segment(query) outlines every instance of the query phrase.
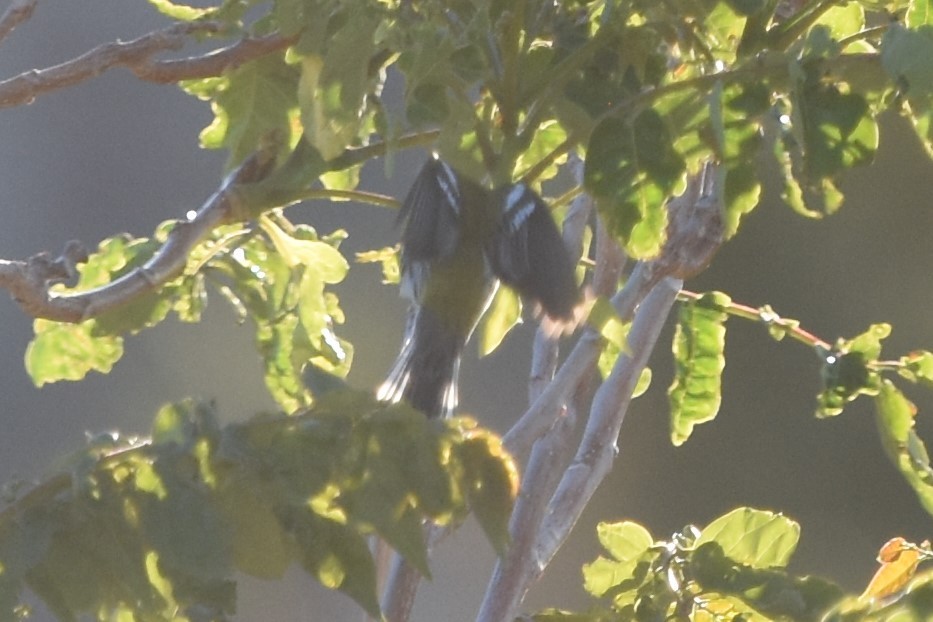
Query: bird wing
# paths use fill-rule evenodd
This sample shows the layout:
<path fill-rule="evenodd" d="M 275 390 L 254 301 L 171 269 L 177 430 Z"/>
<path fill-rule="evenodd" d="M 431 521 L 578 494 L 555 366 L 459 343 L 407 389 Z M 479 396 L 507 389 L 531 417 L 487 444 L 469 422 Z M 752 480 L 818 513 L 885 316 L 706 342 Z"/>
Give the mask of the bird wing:
<path fill-rule="evenodd" d="M 502 212 L 501 221 L 487 248 L 487 253 L 493 271 L 500 280 L 515 289 L 522 295 L 539 303 L 547 315 L 554 319 L 571 320 L 579 297 L 574 272 L 574 264 L 565 247 L 561 236 L 547 206 L 538 194 L 524 183 L 518 183 L 496 191 Z"/>
<path fill-rule="evenodd" d="M 450 255 L 456 247 L 462 197 L 460 183 L 457 175 L 451 168 L 433 155 L 426 163 L 417 177 L 404 201 L 398 219 L 404 226 L 401 240 L 405 256 L 410 261 L 429 261 Z"/>

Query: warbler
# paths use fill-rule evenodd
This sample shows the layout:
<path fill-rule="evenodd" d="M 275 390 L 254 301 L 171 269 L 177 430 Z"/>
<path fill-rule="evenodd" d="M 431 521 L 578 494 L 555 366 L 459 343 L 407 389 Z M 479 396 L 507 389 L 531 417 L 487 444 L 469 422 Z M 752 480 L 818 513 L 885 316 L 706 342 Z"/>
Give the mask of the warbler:
<path fill-rule="evenodd" d="M 571 321 L 579 298 L 573 264 L 544 200 L 525 183 L 513 183 L 491 191 L 457 171 L 433 154 L 419 173 L 403 203 L 397 220 L 401 228 L 401 294 L 411 302 L 401 350 L 377 395 L 379 399 L 395 402 L 403 400 L 429 417 L 450 416 L 458 405 L 457 381 L 462 350 L 489 305 L 501 281 L 538 305 L 546 315 L 557 321 Z"/>

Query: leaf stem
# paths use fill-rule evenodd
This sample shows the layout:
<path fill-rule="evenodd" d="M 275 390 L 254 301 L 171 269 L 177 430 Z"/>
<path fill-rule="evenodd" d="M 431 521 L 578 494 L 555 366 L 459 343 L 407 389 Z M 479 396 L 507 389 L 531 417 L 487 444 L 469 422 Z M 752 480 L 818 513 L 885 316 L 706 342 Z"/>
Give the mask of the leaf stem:
<path fill-rule="evenodd" d="M 719 309 L 729 315 L 764 324 L 769 327 L 777 327 L 795 340 L 811 347 L 832 350 L 832 345 L 806 330 L 799 327 L 799 323 L 795 320 L 780 317 L 767 307 L 756 308 L 739 303 L 732 302 L 728 305 Z M 688 301 L 693 302 L 698 301 L 703 294 L 682 289 L 678 296 L 678 300 L 682 302 Z"/>

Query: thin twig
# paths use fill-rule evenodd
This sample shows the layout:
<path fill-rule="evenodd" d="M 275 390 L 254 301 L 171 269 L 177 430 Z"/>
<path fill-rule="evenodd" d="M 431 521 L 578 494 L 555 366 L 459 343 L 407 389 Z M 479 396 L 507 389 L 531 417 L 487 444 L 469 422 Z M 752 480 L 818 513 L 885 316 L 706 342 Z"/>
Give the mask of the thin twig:
<path fill-rule="evenodd" d="M 416 593 L 422 577 L 418 571 L 400 555 L 396 553 L 393 557 L 392 564 L 382 601 L 382 608 L 384 619 L 388 622 L 407 622 L 414 604 Z"/>
<path fill-rule="evenodd" d="M 37 4 L 38 0 L 13 0 L 0 17 L 0 43 L 18 26 L 29 19 L 32 15 Z"/>
<path fill-rule="evenodd" d="M 173 83 L 182 80 L 195 79 L 218 76 L 245 63 L 270 53 L 283 50 L 297 40 L 297 36 L 286 37 L 277 33 L 260 37 L 246 37 L 234 44 L 202 55 L 179 59 L 156 61 L 149 59 L 137 64 L 129 64 L 128 68 L 139 78 L 145 81 L 159 83 Z"/>

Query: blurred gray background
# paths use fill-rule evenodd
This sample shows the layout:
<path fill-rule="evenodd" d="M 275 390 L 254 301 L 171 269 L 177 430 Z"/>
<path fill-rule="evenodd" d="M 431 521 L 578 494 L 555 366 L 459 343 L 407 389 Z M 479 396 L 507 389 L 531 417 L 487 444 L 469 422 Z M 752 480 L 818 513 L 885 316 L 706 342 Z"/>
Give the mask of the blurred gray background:
<path fill-rule="evenodd" d="M 661 538 L 689 523 L 701 525 L 740 504 L 782 511 L 802 523 L 802 539 L 792 567 L 795 572 L 824 574 L 859 592 L 874 572 L 876 550 L 896 534 L 917 541 L 931 536 L 931 521 L 881 451 L 869 402 L 853 404 L 842 417 L 817 422 L 812 415 L 818 383 L 818 361 L 812 352 L 796 343 L 775 343 L 759 326 L 733 321 L 729 325 L 723 407 L 717 420 L 698 429 L 686 446 L 675 449 L 668 442 L 666 388 L 670 379 L 669 328 L 654 357 L 654 384 L 628 413 L 619 442 L 620 458 L 572 537 L 527 602 L 527 608 L 585 606 L 579 567 L 600 553 L 593 532 L 597 520 L 635 519 Z M 119 69 L 79 86 L 41 97 L 30 106 L 0 111 L 0 258 L 21 259 L 45 249 L 57 254 L 67 240 L 80 239 L 90 246 L 119 231 L 147 237 L 158 223 L 197 207 L 219 184 L 224 154 L 200 150 L 196 135 L 211 119 L 208 107 L 173 87 L 144 84 Z M 722 289 L 738 301 L 755 306 L 767 303 L 825 339 L 858 334 L 872 322 L 889 321 L 896 327 L 886 349 L 892 358 L 915 348 L 933 348 L 931 267 L 933 169 L 904 121 L 889 115 L 884 123 L 877 164 L 847 176 L 843 187 L 848 199 L 838 215 L 820 222 L 801 219 L 770 192 L 706 273 L 686 286 L 695 290 Z M 110 375 L 35 389 L 23 369 L 23 353 L 31 335 L 31 322 L 12 301 L 0 301 L 0 480 L 39 478 L 58 457 L 82 445 L 86 432 L 146 433 L 158 405 L 188 396 L 216 399 L 222 415 L 233 422 L 272 406 L 261 380 L 250 327 L 236 325 L 234 314 L 215 296 L 203 323 L 194 326 L 169 322 L 126 341 L 126 354 Z M 0 78 L 66 60 L 102 42 L 135 37 L 165 23 L 145 3 L 120 0 L 40 3 L 34 18 L 0 47 Z M 394 358 L 402 328 L 404 306 L 394 289 L 380 285 L 375 266 L 356 267 L 338 289 L 348 320 L 342 332 L 356 346 L 356 364 L 349 379 L 357 387 L 375 387 Z M 495 556 L 471 523 L 443 544 L 434 560 L 435 579 L 420 590 L 415 620 L 472 620 Z M 523 410 L 531 325 L 519 328 L 493 356 L 478 362 L 472 350 L 462 369 L 462 408 L 502 432 Z M 283 582 L 242 580 L 237 620 L 358 620 L 359 612 L 346 598 L 323 590 L 296 570 Z M 347 253 L 395 243 L 391 212 L 380 208 L 345 205 L 292 207 L 288 215 L 324 231 L 347 227 Z M 401 155 L 392 180 L 377 165 L 363 175 L 365 187 L 402 197 L 423 154 Z M 908 390 L 918 404 L 920 433 L 933 440 L 931 395 Z"/>

